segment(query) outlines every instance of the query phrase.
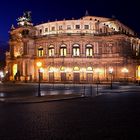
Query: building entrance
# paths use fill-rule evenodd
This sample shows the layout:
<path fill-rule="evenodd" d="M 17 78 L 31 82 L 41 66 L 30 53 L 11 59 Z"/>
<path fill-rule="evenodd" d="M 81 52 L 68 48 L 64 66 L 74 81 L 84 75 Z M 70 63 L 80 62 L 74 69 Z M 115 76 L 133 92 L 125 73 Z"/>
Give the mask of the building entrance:
<path fill-rule="evenodd" d="M 80 73 L 74 73 L 73 78 L 73 82 L 76 83 L 80 83 Z"/>
<path fill-rule="evenodd" d="M 61 81 L 64 82 L 66 81 L 66 74 L 67 73 L 63 72 L 61 74 Z"/>
<path fill-rule="evenodd" d="M 54 82 L 54 72 L 50 72 L 49 75 L 49 82 Z"/>
<path fill-rule="evenodd" d="M 93 81 L 93 73 L 87 73 L 86 78 L 87 83 L 92 83 Z"/>

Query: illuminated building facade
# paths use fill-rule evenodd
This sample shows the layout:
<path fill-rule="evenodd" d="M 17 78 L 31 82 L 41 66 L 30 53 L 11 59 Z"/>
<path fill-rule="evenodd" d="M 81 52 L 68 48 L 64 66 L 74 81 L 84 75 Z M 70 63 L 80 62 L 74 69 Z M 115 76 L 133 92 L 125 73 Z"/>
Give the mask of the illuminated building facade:
<path fill-rule="evenodd" d="M 136 35 L 133 30 L 129 28 L 116 19 L 112 18 L 108 18 L 91 16 L 87 15 L 79 19 L 66 20 L 60 21 L 49 22 L 41 24 L 34 26 L 31 22 L 30 13 L 26 12 L 23 16 L 18 19 L 18 27 L 12 26 L 10 33 L 10 38 L 9 42 L 10 48 L 9 52 L 6 53 L 6 69 L 9 76 L 9 80 L 13 80 L 28 81 L 33 82 L 38 80 L 38 71 L 41 70 L 41 80 L 45 82 L 68 83 L 93 83 L 98 81 L 96 80 L 105 81 L 109 81 L 112 76 L 113 81 L 120 81 L 125 80 L 134 81 L 140 79 L 140 39 Z M 38 62 L 41 63 L 40 67 L 36 66 Z"/>

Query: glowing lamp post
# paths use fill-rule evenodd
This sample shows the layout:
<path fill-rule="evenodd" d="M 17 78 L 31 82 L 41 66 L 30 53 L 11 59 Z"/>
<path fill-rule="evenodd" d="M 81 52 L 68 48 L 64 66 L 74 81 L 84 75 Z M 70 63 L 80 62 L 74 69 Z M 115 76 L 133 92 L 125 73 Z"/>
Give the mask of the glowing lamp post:
<path fill-rule="evenodd" d="M 4 75 L 3 71 L 0 71 L 0 80 L 1 82 L 3 77 L 4 79 Z"/>
<path fill-rule="evenodd" d="M 41 62 L 37 62 L 38 72 L 38 97 L 42 96 L 41 95 L 40 84 L 41 74 L 40 76 L 41 72 L 41 68 L 42 64 Z"/>
<path fill-rule="evenodd" d="M 98 68 L 96 69 L 95 70 L 96 74 L 97 72 L 97 96 L 99 92 L 98 90 L 98 86 L 100 79 L 99 80 L 99 75 L 101 70 Z"/>
<path fill-rule="evenodd" d="M 128 69 L 124 67 L 122 70 L 122 71 L 124 74 L 124 81 L 127 81 L 127 73 L 130 71 Z"/>
<path fill-rule="evenodd" d="M 113 68 L 111 66 L 109 69 L 109 73 L 111 77 L 110 82 L 110 87 L 112 90 L 112 82 L 113 78 L 112 80 L 113 76 L 112 78 L 113 74 Z"/>

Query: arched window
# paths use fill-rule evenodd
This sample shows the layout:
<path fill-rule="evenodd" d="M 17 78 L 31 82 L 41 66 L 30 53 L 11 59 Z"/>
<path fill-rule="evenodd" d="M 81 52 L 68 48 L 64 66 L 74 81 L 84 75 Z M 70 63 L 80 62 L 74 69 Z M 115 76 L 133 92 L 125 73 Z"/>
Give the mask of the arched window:
<path fill-rule="evenodd" d="M 89 25 L 84 25 L 84 29 L 89 29 Z"/>
<path fill-rule="evenodd" d="M 22 33 L 23 37 L 24 36 L 29 34 L 29 30 L 23 30 Z"/>
<path fill-rule="evenodd" d="M 93 71 L 93 68 L 91 67 L 87 67 L 87 71 Z"/>
<path fill-rule="evenodd" d="M 64 72 L 65 71 L 65 67 L 63 65 L 60 69 L 61 72 Z"/>
<path fill-rule="evenodd" d="M 59 27 L 59 30 L 63 30 L 63 26 L 61 24 Z"/>
<path fill-rule="evenodd" d="M 54 67 L 50 67 L 49 70 L 49 72 L 54 72 Z"/>
<path fill-rule="evenodd" d="M 74 71 L 77 72 L 75 71 L 80 71 L 80 68 L 76 66 L 76 67 L 73 68 L 73 72 Z"/>
<path fill-rule="evenodd" d="M 48 49 L 48 55 L 51 56 L 49 57 L 54 56 L 54 45 L 50 45 Z"/>
<path fill-rule="evenodd" d="M 60 47 L 60 56 L 66 56 L 67 51 L 65 43 L 64 45 L 63 43 Z"/>
<path fill-rule="evenodd" d="M 14 64 L 13 67 L 13 76 L 15 76 L 17 72 L 17 68 L 18 68 L 17 64 Z"/>
<path fill-rule="evenodd" d="M 43 47 L 41 45 L 38 49 L 38 57 L 42 57 L 44 52 L 43 49 Z"/>
<path fill-rule="evenodd" d="M 140 66 L 138 66 L 137 75 L 138 80 L 140 80 Z"/>
<path fill-rule="evenodd" d="M 51 29 L 51 31 L 55 31 L 55 26 L 52 26 Z"/>
<path fill-rule="evenodd" d="M 73 47 L 73 56 L 80 56 L 80 45 L 78 44 L 74 44 Z"/>
<path fill-rule="evenodd" d="M 140 48 L 138 44 L 137 45 L 135 49 L 136 55 L 137 56 L 139 56 L 140 52 Z"/>
<path fill-rule="evenodd" d="M 102 33 L 102 28 L 100 28 L 100 33 Z"/>
<path fill-rule="evenodd" d="M 75 24 L 75 29 L 80 29 L 80 25 L 78 23 L 76 26 Z"/>
<path fill-rule="evenodd" d="M 108 43 L 107 47 L 106 48 L 107 53 L 109 54 L 113 53 L 113 44 L 112 43 Z"/>
<path fill-rule="evenodd" d="M 107 53 L 107 44 L 105 42 L 103 49 L 102 47 L 102 52 L 105 53 Z"/>
<path fill-rule="evenodd" d="M 86 56 L 89 57 L 93 56 L 93 46 L 89 44 L 87 44 L 86 47 Z"/>

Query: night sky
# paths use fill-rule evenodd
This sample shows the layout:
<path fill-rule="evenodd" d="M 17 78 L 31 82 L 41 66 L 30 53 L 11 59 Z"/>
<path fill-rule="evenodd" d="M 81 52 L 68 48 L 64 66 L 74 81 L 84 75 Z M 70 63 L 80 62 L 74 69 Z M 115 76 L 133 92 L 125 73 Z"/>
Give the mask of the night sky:
<path fill-rule="evenodd" d="M 8 42 L 8 31 L 9 31 L 12 24 L 16 25 L 16 19 L 21 16 L 22 16 L 24 11 L 31 11 L 32 13 L 32 20 L 34 24 L 34 25 L 45 22 L 50 21 L 69 19 L 75 18 L 76 19 L 81 17 L 85 15 L 85 11 L 88 10 L 90 15 L 96 16 L 111 17 L 113 15 L 119 20 L 131 28 L 140 35 L 140 30 L 139 7 L 138 0 L 132 0 L 134 1 L 128 0 L 77 0 L 11 0 L 13 1 L 7 0 L 3 0 L 0 4 L 0 18 L 1 16 L 0 25 L 0 41 Z"/>

